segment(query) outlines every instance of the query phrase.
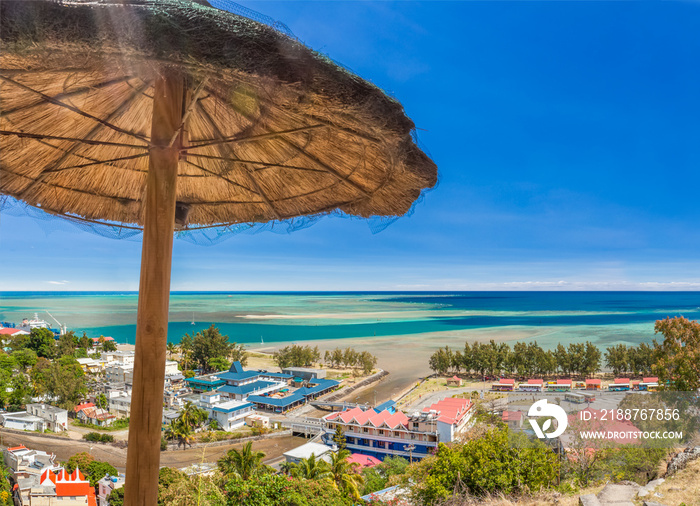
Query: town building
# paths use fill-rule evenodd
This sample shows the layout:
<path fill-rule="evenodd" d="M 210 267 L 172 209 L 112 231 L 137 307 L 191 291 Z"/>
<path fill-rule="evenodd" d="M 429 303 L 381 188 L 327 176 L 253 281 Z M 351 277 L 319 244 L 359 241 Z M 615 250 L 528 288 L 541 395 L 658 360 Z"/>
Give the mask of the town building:
<path fill-rule="evenodd" d="M 77 412 L 76 417 L 78 419 L 83 423 L 90 424 L 101 427 L 108 427 L 112 425 L 116 419 L 116 415 L 110 413 L 106 410 L 94 406 L 90 407 L 85 407 Z"/>
<path fill-rule="evenodd" d="M 97 506 L 95 492 L 94 488 L 90 486 L 89 482 L 78 468 L 71 473 L 66 472 L 64 468 L 60 468 L 55 472 L 49 468 L 43 471 L 41 475 L 39 486 L 31 488 L 29 506 Z"/>
<path fill-rule="evenodd" d="M 287 391 L 287 389 L 280 389 L 279 393 L 275 392 L 271 392 L 264 394 L 255 394 L 247 396 L 247 400 L 255 405 L 257 409 L 280 413 L 284 413 L 290 410 L 306 404 L 306 403 L 334 390 L 339 384 L 337 380 L 319 379 L 313 379 L 306 382 L 308 386 L 303 386 L 294 391 Z"/>
<path fill-rule="evenodd" d="M 330 461 L 330 455 L 332 450 L 328 445 L 313 442 L 310 442 L 288 451 L 283 454 L 287 463 L 297 464 L 302 460 L 307 459 L 314 455 L 316 460 L 324 460 L 328 462 Z"/>
<path fill-rule="evenodd" d="M 326 370 L 322 369 L 313 368 L 295 367 L 287 367 L 282 369 L 282 373 L 296 378 L 300 378 L 307 381 L 314 379 L 326 379 Z"/>
<path fill-rule="evenodd" d="M 519 429 L 523 427 L 524 413 L 521 411 L 504 411 L 501 416 L 502 421 L 507 424 L 510 429 Z"/>
<path fill-rule="evenodd" d="M 601 379 L 593 378 L 591 379 L 586 379 L 585 382 L 585 386 L 586 390 L 600 390 L 602 387 L 602 383 Z"/>
<path fill-rule="evenodd" d="M 269 417 L 263 415 L 257 414 L 251 414 L 245 417 L 245 423 L 248 427 L 263 428 L 270 428 L 270 421 Z"/>
<path fill-rule="evenodd" d="M 124 486 L 125 481 L 125 477 L 122 473 L 117 476 L 113 476 L 107 475 L 98 481 L 98 493 L 97 495 L 99 506 L 108 506 L 109 504 L 108 499 L 111 492 Z"/>
<path fill-rule="evenodd" d="M 446 385 L 449 386 L 462 386 L 462 379 L 455 375 L 455 376 L 452 377 L 447 379 Z"/>
<path fill-rule="evenodd" d="M 219 374 L 206 375 L 198 376 L 186 379 L 185 382 L 186 386 L 191 389 L 193 393 L 202 393 L 215 390 L 220 387 L 226 385 L 225 381 L 219 378 Z"/>
<path fill-rule="evenodd" d="M 107 382 L 114 383 L 120 383 L 133 384 L 134 367 L 134 363 L 131 359 L 131 356 L 120 356 L 120 358 L 129 358 L 127 362 L 117 361 L 108 362 L 105 366 L 105 378 Z M 176 361 L 167 360 L 165 367 L 165 375 L 166 379 L 170 377 L 182 377 Z"/>
<path fill-rule="evenodd" d="M 219 387 L 216 391 L 232 400 L 244 400 L 250 395 L 262 396 L 268 394 L 275 393 L 280 391 L 289 385 L 292 379 L 292 375 L 281 373 L 273 373 L 261 370 L 255 371 L 251 370 L 247 371 L 243 369 L 242 365 L 239 361 L 235 361 L 227 372 L 218 374 L 219 378 L 227 383 Z"/>
<path fill-rule="evenodd" d="M 95 374 L 103 372 L 105 366 L 105 362 L 101 360 L 90 358 L 77 358 L 77 363 L 78 362 L 85 373 L 91 374 Z"/>
<path fill-rule="evenodd" d="M 331 446 L 335 430 L 339 427 L 345 436 L 347 448 L 353 452 L 382 459 L 389 455 L 396 455 L 409 459 L 420 459 L 429 455 L 431 451 L 435 451 L 439 442 L 452 442 L 458 434 L 467 428 L 472 417 L 474 405 L 469 399 L 446 398 L 409 416 L 399 411 L 391 412 L 386 409 L 378 412 L 373 409 L 365 410 L 357 407 L 325 416 L 323 441 Z"/>
<path fill-rule="evenodd" d="M 223 397 L 217 392 L 200 393 L 200 397 L 194 403 L 209 413 L 209 418 L 217 421 L 222 430 L 229 431 L 244 426 L 246 417 L 250 415 L 254 414 L 254 405 L 246 401 L 236 400 L 229 400 Z"/>
<path fill-rule="evenodd" d="M 47 469 L 56 469 L 55 460 L 56 456 L 43 451 L 31 450 L 22 445 L 14 447 L 9 447 L 3 451 L 3 461 L 11 473 L 16 484 L 15 495 L 15 504 L 30 504 L 30 498 L 31 488 L 39 485 L 42 472 Z"/>
<path fill-rule="evenodd" d="M 40 417 L 31 414 L 25 411 L 18 411 L 20 412 L 0 413 L 0 421 L 4 428 L 18 430 L 43 432 L 46 428 L 46 420 Z"/>
<path fill-rule="evenodd" d="M 68 411 L 64 409 L 42 403 L 32 403 L 26 405 L 26 411 L 30 414 L 42 418 L 45 422 L 45 426 L 44 430 L 49 430 L 53 432 L 62 432 L 67 430 L 68 416 Z"/>
<path fill-rule="evenodd" d="M 125 418 L 130 416 L 131 402 L 131 395 L 124 395 L 108 399 L 109 407 L 109 411 L 118 418 Z"/>

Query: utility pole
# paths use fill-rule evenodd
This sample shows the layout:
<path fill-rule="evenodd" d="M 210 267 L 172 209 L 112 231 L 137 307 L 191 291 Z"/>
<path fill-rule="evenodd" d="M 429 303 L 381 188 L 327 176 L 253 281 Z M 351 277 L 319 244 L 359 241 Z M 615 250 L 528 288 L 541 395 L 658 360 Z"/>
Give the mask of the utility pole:
<path fill-rule="evenodd" d="M 412 453 L 415 449 L 416 448 L 414 444 L 404 445 L 404 451 L 408 451 L 409 452 L 410 464 L 412 464 Z"/>

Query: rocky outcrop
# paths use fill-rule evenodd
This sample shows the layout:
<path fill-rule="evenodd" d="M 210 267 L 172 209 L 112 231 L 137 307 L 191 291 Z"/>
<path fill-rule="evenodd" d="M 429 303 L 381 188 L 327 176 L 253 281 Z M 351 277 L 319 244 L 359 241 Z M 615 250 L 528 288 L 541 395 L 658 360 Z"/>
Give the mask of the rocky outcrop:
<path fill-rule="evenodd" d="M 677 454 L 672 457 L 667 466 L 667 469 L 665 475 L 666 478 L 683 469 L 692 461 L 700 458 L 700 446 L 686 448 L 684 451 Z"/>

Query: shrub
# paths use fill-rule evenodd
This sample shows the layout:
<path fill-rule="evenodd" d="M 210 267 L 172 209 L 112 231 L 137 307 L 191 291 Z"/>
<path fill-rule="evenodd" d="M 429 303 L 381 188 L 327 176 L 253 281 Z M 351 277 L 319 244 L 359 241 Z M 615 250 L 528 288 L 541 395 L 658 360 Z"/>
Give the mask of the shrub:
<path fill-rule="evenodd" d="M 98 442 L 109 443 L 114 442 L 114 436 L 107 434 L 103 434 L 95 432 L 91 432 L 83 435 L 83 439 L 92 442 Z"/>

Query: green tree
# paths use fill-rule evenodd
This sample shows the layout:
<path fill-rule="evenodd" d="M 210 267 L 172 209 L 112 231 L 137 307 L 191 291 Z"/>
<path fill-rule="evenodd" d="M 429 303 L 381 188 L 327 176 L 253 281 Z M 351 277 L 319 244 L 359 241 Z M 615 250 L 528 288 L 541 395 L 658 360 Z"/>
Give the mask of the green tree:
<path fill-rule="evenodd" d="M 243 480 L 246 480 L 261 473 L 266 472 L 266 467 L 261 461 L 265 457 L 265 453 L 260 451 L 253 451 L 251 441 L 249 441 L 239 450 L 234 448 L 228 451 L 217 463 L 219 469 L 225 477 L 237 477 Z"/>
<path fill-rule="evenodd" d="M 662 383 L 666 383 L 668 389 L 682 391 L 697 391 L 700 387 L 700 324 L 696 321 L 691 321 L 682 317 L 676 317 L 657 321 L 655 325 L 655 333 L 661 333 L 664 337 L 663 343 L 659 343 L 654 339 L 654 354 L 655 364 L 652 368 Z"/>
<path fill-rule="evenodd" d="M 102 350 L 106 352 L 110 352 L 117 351 L 117 346 L 115 342 L 111 340 L 106 340 L 102 345 Z"/>
<path fill-rule="evenodd" d="M 453 361 L 453 355 L 451 351 L 447 345 L 443 348 L 439 348 L 436 352 L 432 354 L 429 360 L 429 365 L 432 370 L 441 375 L 446 374 L 452 365 Z"/>
<path fill-rule="evenodd" d="M 596 374 L 600 369 L 602 354 L 597 346 L 590 342 L 586 342 L 585 347 L 584 360 L 583 364 L 582 375 L 589 376 Z"/>
<path fill-rule="evenodd" d="M 505 427 L 496 427 L 486 432 L 482 437 L 473 439 L 464 444 L 451 446 L 440 443 L 436 456 L 426 458 L 413 466 L 410 472 L 415 483 L 413 493 L 418 503 L 433 504 L 452 496 L 457 489 L 471 495 L 478 496 L 489 494 L 500 494 L 509 495 L 527 492 L 536 492 L 551 485 L 557 478 L 559 469 L 559 462 L 555 453 L 549 448 L 538 441 L 530 441 L 523 434 L 511 434 Z"/>
<path fill-rule="evenodd" d="M 51 331 L 45 328 L 33 328 L 30 332 L 29 339 L 27 343 L 27 348 L 34 350 L 38 356 L 50 359 L 54 357 L 56 352 L 56 347 L 54 335 Z"/>
<path fill-rule="evenodd" d="M 101 393 L 96 396 L 96 398 L 95 403 L 98 408 L 107 410 L 109 405 L 108 400 L 105 394 Z"/>
<path fill-rule="evenodd" d="M 24 405 L 31 399 L 32 388 L 30 382 L 24 374 L 15 374 L 10 381 L 12 391 L 9 395 L 8 401 L 11 406 L 18 406 Z"/>
<path fill-rule="evenodd" d="M 80 365 L 74 357 L 64 356 L 50 364 L 43 377 L 44 382 L 43 389 L 50 395 L 58 398 L 58 405 L 66 409 L 72 409 L 86 395 L 87 391 L 85 380 L 85 375 Z"/>
<path fill-rule="evenodd" d="M 346 449 L 347 441 L 342 429 L 339 424 L 336 428 L 334 435 L 332 439 L 338 450 L 342 450 Z"/>
<path fill-rule="evenodd" d="M 569 359 L 569 355 L 565 347 L 560 343 L 559 343 L 553 353 L 556 360 L 557 368 L 565 375 L 569 375 L 571 372 L 571 364 Z"/>
<path fill-rule="evenodd" d="M 209 360 L 209 367 L 214 371 L 224 371 L 230 369 L 231 363 L 224 357 L 215 357 Z"/>
<path fill-rule="evenodd" d="M 83 331 L 83 335 L 78 339 L 78 347 L 79 347 L 86 350 L 91 349 L 92 349 L 94 344 L 92 339 L 84 332 Z"/>
<path fill-rule="evenodd" d="M 248 355 L 243 344 L 238 344 L 234 342 L 231 344 L 229 353 L 228 358 L 232 361 L 239 361 L 243 366 L 247 365 Z"/>
<path fill-rule="evenodd" d="M 65 468 L 68 473 L 73 473 L 76 468 L 79 468 L 85 474 L 88 468 L 91 463 L 95 462 L 95 458 L 90 453 L 86 452 L 79 452 L 70 457 L 66 463 Z"/>
<path fill-rule="evenodd" d="M 621 344 L 606 348 L 605 357 L 606 365 L 612 369 L 614 374 L 618 375 L 627 371 L 628 369 L 628 349 L 626 345 Z"/>
<path fill-rule="evenodd" d="M 69 356 L 74 356 L 76 349 L 78 346 L 78 339 L 74 332 L 70 331 L 60 336 L 56 344 L 56 356 L 60 357 L 68 355 Z"/>
<path fill-rule="evenodd" d="M 330 483 L 332 477 L 328 463 L 322 459 L 317 459 L 314 453 L 307 458 L 302 459 L 297 463 L 289 467 L 289 471 L 290 475 L 301 479 L 321 481 L 322 480 L 326 480 Z"/>
<path fill-rule="evenodd" d="M 38 357 L 35 351 L 27 348 L 23 348 L 13 352 L 12 355 L 18 365 L 22 370 L 26 370 L 32 367 L 37 363 Z"/>
<path fill-rule="evenodd" d="M 220 331 L 215 325 L 211 325 L 209 328 L 195 334 L 193 338 L 192 351 L 192 359 L 196 366 L 201 369 L 205 373 L 214 372 L 210 363 L 211 359 L 218 357 L 227 357 L 232 346 L 227 335 L 222 335 Z"/>
<path fill-rule="evenodd" d="M 117 469 L 107 462 L 97 461 L 92 461 L 87 467 L 85 475 L 88 480 L 93 487 L 97 486 L 98 481 L 105 477 L 108 473 L 111 477 L 119 475 Z"/>
<path fill-rule="evenodd" d="M 344 449 L 331 454 L 331 460 L 329 464 L 329 469 L 332 481 L 337 489 L 343 492 L 356 500 L 360 500 L 359 488 L 363 483 L 362 475 L 356 471 L 357 464 L 348 462 L 348 458 L 351 454 L 350 450 Z"/>
<path fill-rule="evenodd" d="M 168 352 L 169 359 L 172 359 L 172 355 L 176 353 L 178 348 L 177 347 L 174 343 L 170 342 L 168 342 L 166 346 L 167 354 Z"/>

